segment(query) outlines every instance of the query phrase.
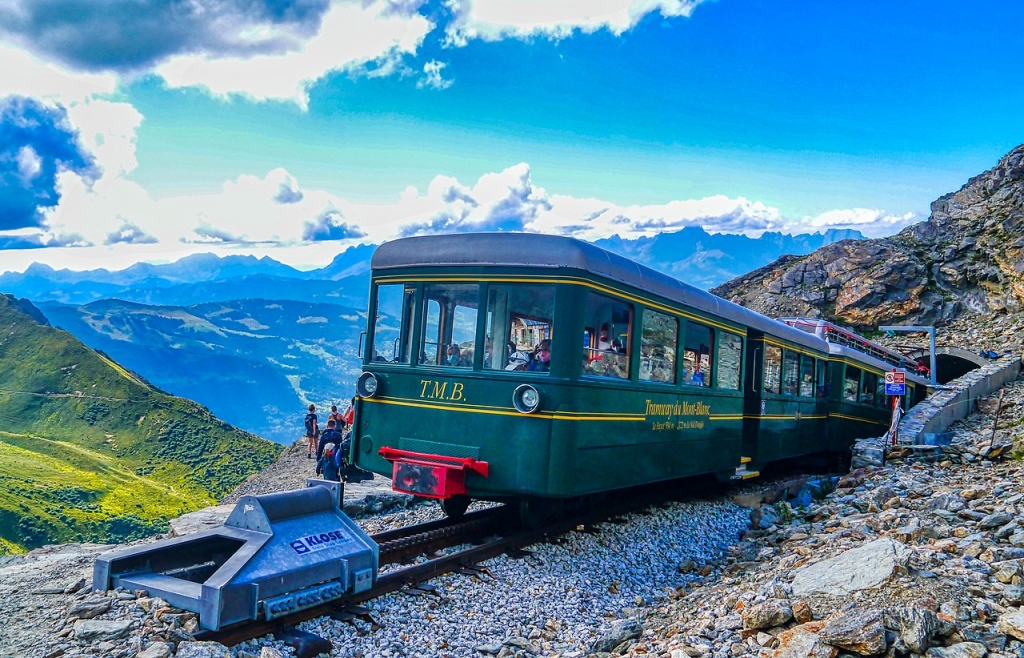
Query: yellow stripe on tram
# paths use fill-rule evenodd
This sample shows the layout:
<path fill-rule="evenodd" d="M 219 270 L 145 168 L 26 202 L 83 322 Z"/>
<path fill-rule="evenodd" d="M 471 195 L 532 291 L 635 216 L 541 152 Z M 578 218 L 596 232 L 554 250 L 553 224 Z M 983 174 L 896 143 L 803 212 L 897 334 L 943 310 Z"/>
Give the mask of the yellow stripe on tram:
<path fill-rule="evenodd" d="M 608 414 L 571 415 L 563 412 L 541 412 L 530 414 L 525 414 L 504 408 L 469 405 L 458 406 L 419 402 L 410 400 L 394 399 L 363 398 L 363 402 L 409 407 L 490 415 L 499 415 L 516 417 L 541 418 L 552 420 L 587 421 L 645 422 L 646 417 L 642 415 Z M 583 414 L 586 412 L 570 412 Z"/>

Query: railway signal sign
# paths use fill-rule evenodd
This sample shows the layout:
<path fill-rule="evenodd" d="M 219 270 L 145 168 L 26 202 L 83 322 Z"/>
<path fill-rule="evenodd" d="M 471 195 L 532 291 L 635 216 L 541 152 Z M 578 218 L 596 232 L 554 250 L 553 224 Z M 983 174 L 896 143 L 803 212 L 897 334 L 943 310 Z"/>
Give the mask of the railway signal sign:
<path fill-rule="evenodd" d="M 890 372 L 886 372 L 884 377 L 886 394 L 891 396 L 898 395 L 900 396 L 905 395 L 906 370 L 894 370 Z"/>

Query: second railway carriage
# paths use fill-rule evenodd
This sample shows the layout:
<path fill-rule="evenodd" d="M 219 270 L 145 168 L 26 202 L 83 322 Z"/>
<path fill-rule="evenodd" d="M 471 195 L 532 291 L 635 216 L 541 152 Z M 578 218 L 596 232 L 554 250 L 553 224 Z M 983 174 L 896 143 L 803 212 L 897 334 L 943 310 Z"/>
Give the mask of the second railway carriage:
<path fill-rule="evenodd" d="M 369 312 L 352 450 L 357 466 L 392 477 L 395 490 L 440 500 L 449 514 L 460 515 L 471 499 L 531 501 L 568 498 L 711 472 L 722 478 L 751 475 L 764 463 L 815 453 L 847 450 L 855 437 L 879 434 L 888 425 L 888 412 L 877 394 L 877 379 L 892 366 L 807 331 L 773 320 L 590 244 L 569 238 L 528 234 L 468 234 L 400 239 L 380 246 L 373 255 Z M 911 398 L 924 396 L 924 380 L 911 376 Z M 846 399 L 843 391 L 856 377 L 857 399 Z M 872 390 L 872 399 L 860 397 L 863 387 Z"/>

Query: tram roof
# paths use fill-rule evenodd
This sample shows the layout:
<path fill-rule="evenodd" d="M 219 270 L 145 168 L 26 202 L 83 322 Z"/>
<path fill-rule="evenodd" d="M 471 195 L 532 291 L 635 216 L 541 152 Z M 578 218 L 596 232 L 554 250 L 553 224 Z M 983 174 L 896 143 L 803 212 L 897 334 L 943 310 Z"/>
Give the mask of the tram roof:
<path fill-rule="evenodd" d="M 828 343 L 820 338 L 750 310 L 624 257 L 583 241 L 568 237 L 526 233 L 466 233 L 402 238 L 385 243 L 376 249 L 371 261 L 371 269 L 382 270 L 415 267 L 449 267 L 480 266 L 566 268 L 581 270 L 638 288 L 731 321 L 827 354 L 829 348 Z"/>

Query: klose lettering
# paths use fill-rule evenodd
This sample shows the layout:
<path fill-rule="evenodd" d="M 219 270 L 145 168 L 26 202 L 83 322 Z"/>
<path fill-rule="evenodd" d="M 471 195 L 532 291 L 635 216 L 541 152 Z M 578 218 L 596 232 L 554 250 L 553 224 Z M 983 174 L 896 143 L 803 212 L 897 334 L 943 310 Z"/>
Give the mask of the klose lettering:
<path fill-rule="evenodd" d="M 290 543 L 293 550 L 299 554 L 303 554 L 323 550 L 337 545 L 346 539 L 342 531 L 336 530 L 302 537 Z"/>

